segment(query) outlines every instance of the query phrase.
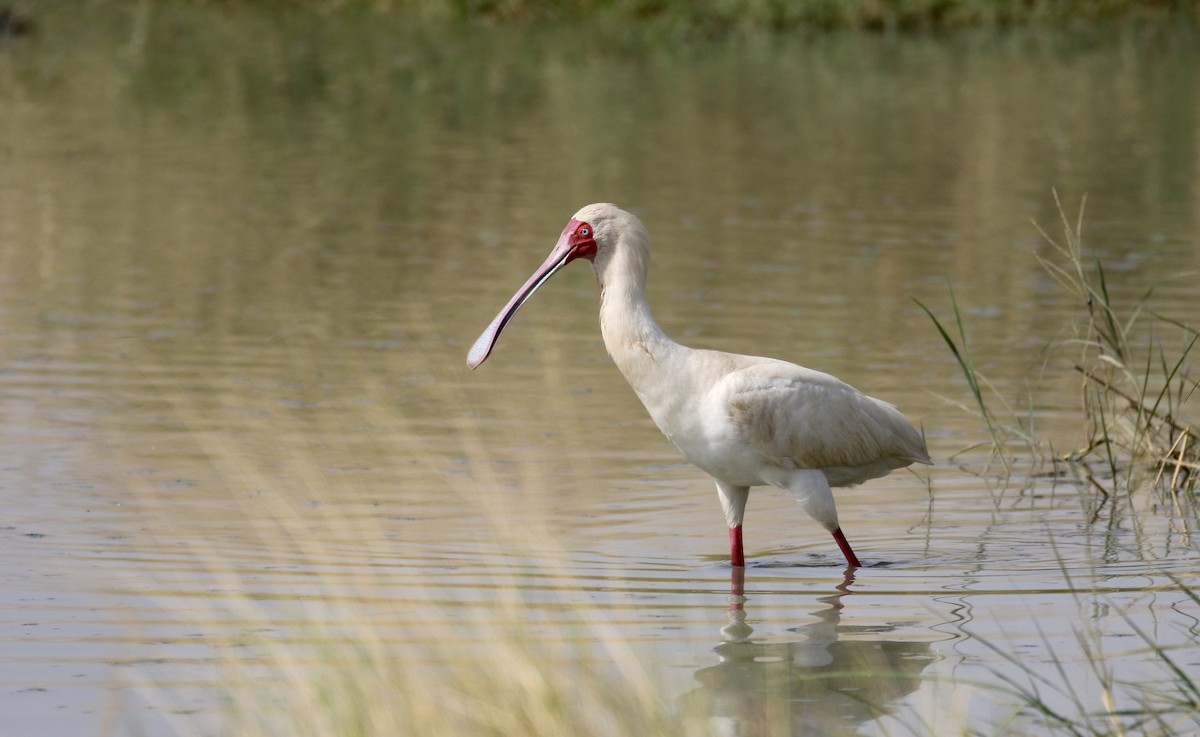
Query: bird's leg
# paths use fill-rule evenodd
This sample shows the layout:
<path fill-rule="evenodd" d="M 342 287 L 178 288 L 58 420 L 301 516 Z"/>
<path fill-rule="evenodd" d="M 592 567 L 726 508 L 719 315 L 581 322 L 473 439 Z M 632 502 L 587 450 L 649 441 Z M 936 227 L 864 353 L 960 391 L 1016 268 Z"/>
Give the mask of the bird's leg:
<path fill-rule="evenodd" d="M 848 565 L 856 568 L 862 566 L 846 539 L 839 526 L 832 533 L 835 540 L 838 544 L 847 561 Z"/>
<path fill-rule="evenodd" d="M 742 535 L 742 527 L 740 524 L 729 528 L 729 532 L 731 556 L 731 565 L 735 567 L 744 567 L 745 563 L 744 557 Z"/>
<path fill-rule="evenodd" d="M 835 502 L 827 478 L 821 470 L 803 469 L 793 473 L 788 482 L 788 487 L 806 512 L 830 532 L 839 546 L 850 567 L 861 567 L 859 560 L 850 546 L 840 528 Z"/>
<path fill-rule="evenodd" d="M 728 524 L 732 566 L 741 567 L 745 566 L 742 538 L 742 522 L 750 488 L 746 486 L 737 486 L 715 479 L 719 498 Z"/>

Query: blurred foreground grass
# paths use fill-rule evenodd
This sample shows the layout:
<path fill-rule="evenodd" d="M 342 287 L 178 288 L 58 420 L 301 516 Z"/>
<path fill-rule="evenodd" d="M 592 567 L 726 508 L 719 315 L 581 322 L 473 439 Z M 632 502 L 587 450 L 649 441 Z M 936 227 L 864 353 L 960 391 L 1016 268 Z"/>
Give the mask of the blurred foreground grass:
<path fill-rule="evenodd" d="M 193 522 L 158 495 L 141 500 L 159 535 L 187 548 L 220 595 L 204 598 L 196 626 L 207 630 L 221 676 L 221 734 L 242 737 L 359 737 L 412 734 L 433 737 L 518 736 L 676 737 L 713 734 L 709 695 L 679 698 L 664 685 L 663 665 L 627 637 L 610 608 L 584 605 L 571 593 L 579 575 L 555 562 L 571 560 L 564 541 L 538 512 L 547 481 L 539 476 L 541 450 L 532 446 L 502 461 L 525 470 L 521 485 L 498 495 L 497 458 L 482 444 L 478 428 L 464 411 L 455 421 L 467 473 L 442 475 L 441 493 L 456 500 L 463 525 L 488 540 L 483 547 L 504 551 L 504 558 L 471 572 L 418 559 L 426 542 L 395 532 L 395 519 L 365 514 L 339 498 L 338 485 L 312 456 L 281 445 L 278 458 L 264 458 L 223 434 L 197 431 L 192 436 L 226 485 L 250 532 L 217 540 L 187 534 Z M 418 421 L 395 410 L 380 385 L 363 388 L 374 400 L 359 410 L 379 448 L 401 447 L 419 431 Z M 297 428 L 262 415 L 248 419 L 255 437 L 289 437 Z M 177 397 L 172 410 L 187 427 L 204 428 L 206 409 Z M 792 720 L 764 718 L 748 735 L 777 737 L 791 734 Z M 825 735 L 848 733 L 836 715 L 821 712 L 809 720 Z M 767 699 L 760 707 L 765 715 L 787 714 L 787 703 Z M 464 603 L 462 580 L 447 584 L 441 577 L 479 577 Z M 190 711 L 176 712 L 181 734 L 191 733 Z M 435 391 L 446 406 L 463 407 L 448 389 Z M 282 584 L 266 572 L 288 571 Z M 472 543 L 456 538 L 451 545 L 469 549 Z M 415 581 L 408 568 L 427 571 Z M 619 586 L 618 581 L 588 585 Z"/>

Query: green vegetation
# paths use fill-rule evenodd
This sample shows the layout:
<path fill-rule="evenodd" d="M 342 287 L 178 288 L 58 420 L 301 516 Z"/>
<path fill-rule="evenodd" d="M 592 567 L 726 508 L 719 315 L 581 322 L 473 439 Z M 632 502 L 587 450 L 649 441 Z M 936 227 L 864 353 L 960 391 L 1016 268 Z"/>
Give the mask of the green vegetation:
<path fill-rule="evenodd" d="M 1131 0 L 807 0 L 727 0 L 703 3 L 674 0 L 569 0 L 554 2 L 535 0 L 394 0 L 382 4 L 400 9 L 417 8 L 426 12 L 508 20 L 575 19 L 598 17 L 626 22 L 661 22 L 712 31 L 735 29 L 788 29 L 800 27 L 833 28 L 902 29 L 976 25 L 998 26 L 1008 24 L 1153 14 L 1194 10 L 1194 3 L 1177 0 L 1154 2 Z"/>
<path fill-rule="evenodd" d="M 989 27 L 1113 19 L 1135 19 L 1194 16 L 1197 5 L 1191 0 L 720 0 L 711 3 L 680 0 L 318 0 L 308 5 L 319 13 L 365 10 L 400 17 L 439 22 L 483 21 L 489 23 L 590 23 L 609 29 L 638 27 L 703 36 L 716 36 L 742 32 L 848 28 L 872 30 L 915 30 L 956 27 Z M 0 4 L 0 34 L 6 11 L 32 29 L 36 24 L 36 14 L 26 14 L 20 1 L 11 10 Z M 245 5 L 276 6 L 291 12 L 295 5 L 277 0 L 242 0 Z"/>

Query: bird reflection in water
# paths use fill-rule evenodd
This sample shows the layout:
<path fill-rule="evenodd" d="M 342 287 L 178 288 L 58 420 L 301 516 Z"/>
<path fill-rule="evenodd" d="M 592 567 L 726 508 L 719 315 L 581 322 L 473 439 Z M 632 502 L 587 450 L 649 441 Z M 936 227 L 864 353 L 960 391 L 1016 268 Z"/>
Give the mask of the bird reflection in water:
<path fill-rule="evenodd" d="M 842 625 L 843 599 L 853 595 L 854 569 L 849 567 L 835 593 L 816 599 L 825 606 L 810 613 L 817 620 L 787 630 L 798 636 L 785 642 L 752 640 L 753 629 L 747 622 L 747 599 L 744 592 L 745 568 L 733 567 L 727 624 L 721 630 L 722 642 L 714 648 L 720 662 L 696 671 L 695 678 L 700 685 L 679 699 L 683 713 L 708 713 L 713 734 L 743 737 L 760 737 L 781 735 L 825 737 L 853 733 L 858 726 L 885 715 L 891 704 L 920 687 L 920 674 L 935 658 L 928 643 L 884 639 L 895 627 Z"/>

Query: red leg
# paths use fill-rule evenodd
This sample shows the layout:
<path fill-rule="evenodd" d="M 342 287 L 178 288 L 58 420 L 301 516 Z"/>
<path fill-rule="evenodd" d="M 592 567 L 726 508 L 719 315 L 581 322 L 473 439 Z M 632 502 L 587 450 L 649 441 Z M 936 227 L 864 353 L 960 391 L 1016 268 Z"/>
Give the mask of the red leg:
<path fill-rule="evenodd" d="M 848 565 L 852 567 L 861 567 L 861 564 L 849 544 L 844 535 L 839 527 L 833 531 L 833 537 L 838 544 L 847 561 Z"/>
<path fill-rule="evenodd" d="M 731 565 L 737 567 L 744 567 L 745 563 L 743 550 L 742 533 L 742 526 L 739 525 L 729 528 L 729 534 L 731 553 Z"/>

